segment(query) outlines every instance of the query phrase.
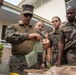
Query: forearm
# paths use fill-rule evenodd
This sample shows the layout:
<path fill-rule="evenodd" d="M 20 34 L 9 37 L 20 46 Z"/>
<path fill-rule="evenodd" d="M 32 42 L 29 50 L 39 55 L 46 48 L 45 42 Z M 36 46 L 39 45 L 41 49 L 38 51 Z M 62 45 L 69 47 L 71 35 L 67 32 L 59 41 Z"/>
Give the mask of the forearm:
<path fill-rule="evenodd" d="M 47 51 L 47 61 L 50 62 L 51 62 L 51 48 L 48 48 Z"/>
<path fill-rule="evenodd" d="M 28 35 L 30 34 L 26 33 L 22 33 L 16 32 L 14 28 L 7 28 L 6 30 L 5 37 L 6 41 L 12 44 L 19 44 L 28 39 Z"/>
<path fill-rule="evenodd" d="M 46 62 L 46 51 L 44 49 L 42 57 L 42 62 Z"/>
<path fill-rule="evenodd" d="M 59 48 L 58 57 L 58 61 L 61 61 L 64 48 L 64 43 L 60 41 L 59 40 L 59 45 L 58 43 Z"/>
<path fill-rule="evenodd" d="M 28 34 L 15 34 L 17 33 L 10 35 L 6 36 L 6 41 L 12 44 L 19 44 L 28 39 Z"/>

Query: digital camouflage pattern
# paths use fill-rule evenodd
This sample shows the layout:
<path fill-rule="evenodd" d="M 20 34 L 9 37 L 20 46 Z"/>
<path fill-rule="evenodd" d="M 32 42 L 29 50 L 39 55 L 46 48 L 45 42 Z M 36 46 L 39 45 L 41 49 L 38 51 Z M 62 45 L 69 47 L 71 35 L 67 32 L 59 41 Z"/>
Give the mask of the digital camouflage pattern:
<path fill-rule="evenodd" d="M 28 40 L 28 36 L 31 32 L 32 33 L 36 32 L 34 28 L 31 26 L 30 25 L 28 29 L 25 28 L 27 27 L 23 24 L 14 24 L 12 25 L 7 27 L 6 30 L 5 37 L 7 42 L 11 43 L 12 45 L 12 54 L 15 55 L 25 55 L 31 52 L 33 49 L 35 42 L 36 41 Z"/>
<path fill-rule="evenodd" d="M 28 29 L 25 28 L 27 27 L 23 24 L 19 23 L 18 24 L 14 24 L 7 27 L 6 30 L 5 37 L 6 35 L 5 39 L 6 37 L 6 41 L 12 44 L 12 50 L 11 51 L 13 56 L 10 58 L 10 62 L 9 65 L 10 67 L 9 68 L 10 72 L 15 72 L 19 73 L 23 75 L 23 69 L 25 68 L 26 69 L 27 68 L 28 70 L 28 66 L 25 59 L 24 55 L 26 55 L 33 51 L 33 48 L 36 42 L 37 41 L 32 40 L 34 41 L 28 39 L 28 35 L 31 33 L 36 33 L 36 31 L 34 27 L 30 25 Z M 40 67 L 40 64 L 38 63 L 36 64 L 29 68 L 35 69 L 34 68 L 36 69 Z"/>
<path fill-rule="evenodd" d="M 68 54 L 67 56 L 68 64 L 70 65 L 75 65 L 72 63 L 76 63 L 76 21 L 75 24 L 71 24 L 67 23 L 60 28 L 59 35 L 59 41 L 60 39 L 63 43 L 64 41 L 65 47 L 64 49 L 69 53 L 71 53 L 72 57 L 73 58 L 68 58 Z M 70 63 L 71 61 L 71 64 Z"/>
<path fill-rule="evenodd" d="M 59 36 L 59 32 L 53 32 L 49 34 L 49 39 L 51 43 L 52 47 L 52 64 L 56 63 L 58 59 L 58 46 Z M 62 59 L 61 64 L 67 64 L 66 53 L 66 51 L 63 51 L 63 55 L 61 61 Z"/>
<path fill-rule="evenodd" d="M 39 69 L 40 67 L 39 63 L 40 64 L 39 62 L 38 62 L 29 68 L 26 61 L 25 56 L 19 55 L 13 55 L 15 56 L 11 56 L 9 64 L 10 68 L 9 66 L 9 71 L 10 73 L 13 72 L 19 73 L 21 75 L 27 75 L 23 72 L 24 70 L 25 69 Z"/>
<path fill-rule="evenodd" d="M 53 65 L 58 59 L 58 33 L 57 32 L 53 32 L 49 34 L 49 38 L 52 45 L 52 57 Z"/>

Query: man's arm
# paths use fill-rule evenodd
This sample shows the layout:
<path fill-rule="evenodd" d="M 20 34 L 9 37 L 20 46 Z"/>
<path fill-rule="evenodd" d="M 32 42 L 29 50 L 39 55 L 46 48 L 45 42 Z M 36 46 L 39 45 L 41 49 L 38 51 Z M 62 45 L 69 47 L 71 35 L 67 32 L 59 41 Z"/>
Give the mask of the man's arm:
<path fill-rule="evenodd" d="M 53 50 L 49 47 L 47 50 L 47 61 L 50 62 L 51 62 L 51 50 Z"/>
<path fill-rule="evenodd" d="M 45 68 L 46 60 L 46 50 L 44 50 L 42 56 L 42 61 L 41 68 Z"/>
<path fill-rule="evenodd" d="M 12 44 L 19 44 L 23 42 L 24 40 L 28 39 L 28 35 L 30 34 L 26 33 L 21 33 L 17 32 L 15 26 L 11 25 L 13 26 L 9 26 L 6 28 L 5 37 L 6 41 Z"/>
<path fill-rule="evenodd" d="M 46 62 L 46 50 L 44 50 L 43 53 L 42 58 L 42 62 Z"/>
<path fill-rule="evenodd" d="M 27 40 L 35 40 L 40 41 L 41 37 L 41 35 L 36 33 L 30 33 L 32 34 L 26 33 L 20 33 L 17 31 L 16 30 L 15 26 L 11 25 L 13 26 L 10 26 L 6 28 L 5 37 L 6 41 L 12 44 L 20 44 Z"/>
<path fill-rule="evenodd" d="M 63 30 L 60 30 L 59 32 L 59 36 L 58 40 L 59 38 L 58 47 L 58 60 L 55 64 L 55 65 L 60 66 L 62 57 L 63 52 L 65 45 L 65 38 Z"/>
<path fill-rule="evenodd" d="M 59 40 L 58 47 L 59 45 L 58 57 L 58 64 L 55 65 L 60 66 L 62 57 L 63 52 L 64 48 L 64 43 L 60 41 Z"/>

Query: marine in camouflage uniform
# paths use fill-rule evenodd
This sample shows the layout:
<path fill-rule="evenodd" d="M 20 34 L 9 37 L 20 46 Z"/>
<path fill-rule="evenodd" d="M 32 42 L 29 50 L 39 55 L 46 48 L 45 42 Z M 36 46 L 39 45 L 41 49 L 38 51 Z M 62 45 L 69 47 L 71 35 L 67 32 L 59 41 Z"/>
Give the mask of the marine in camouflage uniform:
<path fill-rule="evenodd" d="M 57 62 L 58 58 L 58 45 L 59 39 L 58 41 L 59 35 L 59 33 L 57 32 L 54 32 L 50 33 L 49 37 L 52 47 L 52 63 L 53 65 Z M 68 52 L 64 51 L 63 50 L 63 55 L 61 61 L 62 59 L 61 64 L 65 65 L 63 64 L 67 64 L 66 52 L 67 53 Z"/>
<path fill-rule="evenodd" d="M 76 26 L 74 24 L 66 23 L 67 24 L 60 29 L 60 34 L 62 37 L 60 37 L 62 40 L 65 40 L 63 42 L 65 42 L 65 48 L 64 49 L 67 51 L 67 60 L 68 60 L 68 63 L 70 65 L 72 64 L 73 65 L 75 63 L 76 64 Z M 73 62 L 74 61 L 74 62 Z M 71 62 L 72 62 L 72 63 Z"/>
<path fill-rule="evenodd" d="M 55 30 L 52 32 L 50 32 L 49 36 L 50 44 L 51 42 L 52 54 L 52 63 L 55 64 L 57 62 L 58 58 L 58 44 L 59 40 L 58 39 L 59 35 L 58 30 L 59 32 L 59 26 L 61 25 L 61 21 L 59 17 L 55 16 L 52 18 L 52 24 Z M 67 55 L 63 53 L 62 63 L 60 64 L 66 64 L 67 62 L 66 63 L 66 59 L 65 55 Z M 64 60 L 65 58 L 65 62 Z M 66 53 L 66 52 L 65 51 L 65 53 Z"/>
<path fill-rule="evenodd" d="M 29 25 L 28 25 L 28 29 L 26 24 L 30 24 L 29 23 L 30 21 L 32 16 L 33 6 L 31 5 L 23 5 L 22 8 L 23 6 L 23 10 L 21 14 L 22 20 L 23 21 L 16 24 L 13 24 L 7 27 L 6 30 L 6 34 L 5 32 L 6 37 L 5 37 L 7 42 L 8 42 L 12 44 L 11 54 L 12 52 L 12 57 L 10 59 L 9 68 L 10 72 L 16 72 L 20 74 L 21 75 L 25 75 L 23 72 L 24 69 L 29 69 L 30 68 L 35 69 L 39 68 L 40 65 L 39 64 L 35 64 L 30 67 L 29 67 L 25 58 L 25 55 L 27 55 L 34 50 L 33 49 L 33 48 L 35 44 L 37 41 L 38 40 L 40 40 L 40 34 L 37 34 L 35 28 L 33 26 Z M 31 59 L 30 63 L 32 61 Z"/>
<path fill-rule="evenodd" d="M 76 12 L 75 8 L 71 6 L 69 6 L 66 11 L 67 16 L 68 20 L 68 22 L 60 28 L 59 35 L 59 55 L 58 64 L 56 65 L 60 65 L 61 57 L 62 57 L 63 49 L 67 51 L 67 57 L 68 65 L 76 65 L 76 22 L 75 18 Z"/>

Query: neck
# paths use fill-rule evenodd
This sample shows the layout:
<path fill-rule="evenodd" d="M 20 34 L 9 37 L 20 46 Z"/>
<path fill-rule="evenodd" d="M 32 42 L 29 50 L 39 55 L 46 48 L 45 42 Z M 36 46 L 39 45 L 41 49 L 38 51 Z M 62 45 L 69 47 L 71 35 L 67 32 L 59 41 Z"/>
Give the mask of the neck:
<path fill-rule="evenodd" d="M 53 31 L 55 32 L 58 32 L 59 28 L 57 28 Z"/>
<path fill-rule="evenodd" d="M 74 19 L 73 21 L 69 21 L 70 24 L 73 24 L 76 20 Z"/>
<path fill-rule="evenodd" d="M 25 25 L 26 29 L 30 28 L 29 27 L 29 25 Z"/>

